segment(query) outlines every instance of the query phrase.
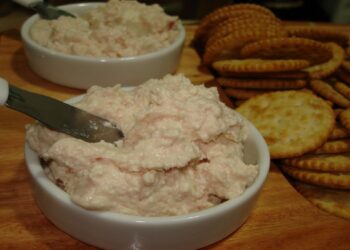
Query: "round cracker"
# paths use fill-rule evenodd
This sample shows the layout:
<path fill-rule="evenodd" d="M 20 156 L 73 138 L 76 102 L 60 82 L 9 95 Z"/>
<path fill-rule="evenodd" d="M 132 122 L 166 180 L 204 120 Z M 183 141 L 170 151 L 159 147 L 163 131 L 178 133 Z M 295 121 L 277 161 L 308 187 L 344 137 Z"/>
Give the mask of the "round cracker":
<path fill-rule="evenodd" d="M 287 91 L 276 91 L 272 93 L 264 94 L 251 98 L 236 109 L 255 125 L 264 137 L 268 145 L 272 159 L 294 157 L 299 156 L 316 149 L 326 142 L 335 124 L 335 116 L 333 111 L 326 101 L 311 93 L 300 91 L 289 90 Z"/>
<path fill-rule="evenodd" d="M 324 81 L 320 80 L 314 80 L 310 81 L 310 86 L 314 92 L 326 99 L 339 106 L 345 108 L 350 107 L 350 100 L 345 97 L 333 88 L 331 85 Z"/>
<path fill-rule="evenodd" d="M 223 60 L 214 62 L 212 66 L 216 70 L 220 73 L 231 73 L 235 72 L 240 73 L 254 73 L 271 72 L 275 72 L 290 71 L 302 69 L 308 66 L 309 62 L 305 60 L 273 60 L 251 59 L 245 59 L 243 60 Z"/>
<path fill-rule="evenodd" d="M 350 73 L 342 67 L 340 67 L 336 72 L 336 76 L 345 83 L 349 85 L 350 85 Z"/>
<path fill-rule="evenodd" d="M 209 65 L 213 62 L 219 60 L 231 58 L 239 58 L 239 52 L 243 46 L 248 43 L 256 41 L 262 39 L 273 37 L 279 37 L 281 36 L 280 32 L 273 27 L 267 26 L 264 28 L 257 24 L 252 24 L 247 27 L 243 26 L 236 29 L 228 35 L 219 39 L 209 39 L 205 47 L 203 58 L 203 64 Z"/>
<path fill-rule="evenodd" d="M 309 74 L 309 78 L 314 79 L 319 79 L 324 78 L 329 76 L 337 70 L 341 65 L 344 60 L 345 56 L 345 52 L 344 49 L 335 43 L 327 43 L 327 44 L 330 48 L 332 52 L 332 58 L 328 61 L 322 64 L 314 65 L 303 70 Z"/>
<path fill-rule="evenodd" d="M 350 108 L 349 108 L 345 110 L 339 114 L 339 119 L 342 125 L 349 131 L 350 131 Z"/>
<path fill-rule="evenodd" d="M 273 59 L 304 59 L 309 61 L 311 65 L 320 64 L 329 61 L 332 57 L 332 52 L 329 46 L 323 43 L 314 40 L 302 38 L 291 38 L 285 37 L 283 38 L 276 38 L 266 39 L 248 44 L 242 48 L 240 52 L 241 58 L 250 58 Z"/>
<path fill-rule="evenodd" d="M 346 219 L 350 219 L 350 192 L 346 190 L 338 190 L 306 184 L 299 182 L 292 183 L 296 189 L 308 200 L 313 204 L 319 208 L 329 213 Z"/>
<path fill-rule="evenodd" d="M 350 172 L 350 154 L 325 154 L 321 155 L 309 154 L 298 157 L 285 159 L 282 162 L 286 165 L 306 170 L 322 171 L 329 172 Z"/>
<path fill-rule="evenodd" d="M 274 90 L 281 89 L 297 89 L 305 87 L 307 83 L 306 80 L 296 79 L 248 79 L 228 78 L 220 77 L 216 79 L 220 85 L 224 87 L 240 88 L 255 89 L 276 89 Z"/>
<path fill-rule="evenodd" d="M 330 140 L 334 140 L 347 138 L 350 137 L 350 130 L 348 130 L 338 122 L 336 122 L 336 124 L 330 135 L 328 139 Z"/>
<path fill-rule="evenodd" d="M 283 25 L 281 21 L 275 17 L 269 16 L 263 16 L 259 17 L 259 22 L 255 22 L 257 17 L 245 16 L 247 17 L 235 16 L 227 19 L 211 30 L 207 41 L 206 45 L 210 46 L 213 43 L 220 39 L 237 32 L 238 30 L 242 34 L 246 33 L 249 28 L 249 33 L 253 30 L 258 30 L 266 32 L 271 34 L 275 36 L 283 37 L 287 37 L 287 34 Z"/>
<path fill-rule="evenodd" d="M 298 37 L 307 38 L 323 42 L 333 42 L 344 48 L 348 46 L 348 41 L 349 37 L 346 33 L 332 29 L 333 28 L 319 27 L 288 27 L 287 30 L 291 37 Z"/>
<path fill-rule="evenodd" d="M 249 90 L 245 89 L 229 88 L 225 88 L 224 91 L 225 92 L 227 96 L 236 98 L 237 99 L 242 100 L 246 100 L 255 96 L 260 95 L 266 93 L 272 92 L 272 90 Z"/>
<path fill-rule="evenodd" d="M 316 171 L 306 170 L 285 165 L 281 167 L 282 171 L 291 177 L 297 180 L 305 183 L 312 184 L 325 187 L 343 189 L 350 189 L 350 173 L 336 173 L 322 172 Z"/>
<path fill-rule="evenodd" d="M 350 86 L 347 85 L 341 82 L 337 81 L 334 85 L 334 89 L 344 96 L 348 99 L 350 99 Z"/>
<path fill-rule="evenodd" d="M 307 79 L 309 75 L 305 72 L 300 70 L 301 71 L 296 71 L 276 72 L 271 72 L 253 73 L 235 72 L 231 72 L 221 73 L 222 76 L 229 77 L 240 78 L 259 79 L 263 79 L 261 78 L 268 79 L 283 79 L 290 80 Z"/>
<path fill-rule="evenodd" d="M 203 46 L 208 38 L 210 31 L 220 23 L 231 17 L 236 16 L 236 17 L 255 16 L 256 19 L 262 16 L 269 16 L 274 17 L 274 14 L 268 9 L 259 5 L 253 4 L 233 4 L 235 5 L 230 5 L 219 8 L 205 16 L 200 22 L 196 30 L 194 38 L 193 43 L 199 46 Z"/>
<path fill-rule="evenodd" d="M 336 140 L 328 141 L 315 151 L 313 152 L 316 154 L 332 154 L 341 153 L 350 152 L 350 140 L 348 139 L 340 139 Z"/>

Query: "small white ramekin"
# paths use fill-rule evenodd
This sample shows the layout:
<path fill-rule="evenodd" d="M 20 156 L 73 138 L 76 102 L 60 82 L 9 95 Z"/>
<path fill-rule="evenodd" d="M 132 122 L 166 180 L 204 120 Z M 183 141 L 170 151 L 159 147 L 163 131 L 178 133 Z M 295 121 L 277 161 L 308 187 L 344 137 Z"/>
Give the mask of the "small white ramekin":
<path fill-rule="evenodd" d="M 178 67 L 185 38 L 185 30 L 181 22 L 177 22 L 180 32 L 176 40 L 169 46 L 154 52 L 138 56 L 121 58 L 97 58 L 64 54 L 44 47 L 35 42 L 30 36 L 29 32 L 34 22 L 39 19 L 39 15 L 35 14 L 24 22 L 21 28 L 21 35 L 26 55 L 30 66 L 33 71 L 41 77 L 58 84 L 79 89 L 87 89 L 93 85 L 106 86 L 112 86 L 118 84 L 122 84 L 125 86 L 136 86 L 151 78 L 160 78 L 169 73 L 174 73 Z M 81 14 L 104 3 L 80 3 L 60 6 L 59 7 L 72 13 Z"/>
<path fill-rule="evenodd" d="M 133 216 L 117 213 L 109 212 L 89 211 L 73 203 L 70 199 L 69 195 L 53 183 L 45 174 L 37 154 L 31 150 L 26 143 L 25 148 L 25 159 L 32 180 L 35 200 L 45 216 L 59 228 L 70 235 L 86 243 L 105 249 L 146 249 L 155 250 L 172 249 L 176 250 L 197 249 L 221 240 L 239 228 L 247 219 L 251 213 L 268 174 L 270 161 L 268 148 L 262 136 L 254 126 L 249 123 L 249 132 L 244 151 L 244 162 L 260 165 L 259 173 L 254 183 L 246 189 L 244 193 L 238 197 L 224 202 L 214 207 L 186 215 L 163 217 L 153 217 Z"/>

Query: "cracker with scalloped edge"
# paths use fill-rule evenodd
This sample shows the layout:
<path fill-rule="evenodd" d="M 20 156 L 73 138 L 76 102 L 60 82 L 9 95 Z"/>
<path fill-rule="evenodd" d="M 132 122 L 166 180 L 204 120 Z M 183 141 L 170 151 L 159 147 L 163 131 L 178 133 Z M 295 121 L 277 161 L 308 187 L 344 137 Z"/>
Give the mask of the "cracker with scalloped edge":
<path fill-rule="evenodd" d="M 334 89 L 340 93 L 341 94 L 348 99 L 350 99 L 350 86 L 347 85 L 341 82 L 337 81 L 334 85 Z"/>
<path fill-rule="evenodd" d="M 246 100 L 258 95 L 259 95 L 272 92 L 274 90 L 257 90 L 247 89 L 229 88 L 224 88 L 224 92 L 225 92 L 227 96 L 236 98 L 237 99 L 242 100 Z"/>
<path fill-rule="evenodd" d="M 292 37 L 283 37 L 281 38 L 273 38 L 261 40 L 248 44 L 243 47 L 240 52 L 241 58 L 249 58 L 272 59 L 304 59 L 310 61 L 310 66 L 312 65 L 324 63 L 328 61 L 332 58 L 332 52 L 329 46 L 321 42 L 309 39 Z"/>
<path fill-rule="evenodd" d="M 345 97 L 337 91 L 329 84 L 326 82 L 322 80 L 311 80 L 310 82 L 310 86 L 313 91 L 324 98 L 341 107 L 345 108 L 350 107 L 350 100 Z"/>
<path fill-rule="evenodd" d="M 284 26 L 281 21 L 281 20 L 275 17 L 269 16 L 262 16 L 256 17 L 258 16 L 252 17 L 249 16 L 245 17 L 235 16 L 229 18 L 222 22 L 210 31 L 208 39 L 205 45 L 208 46 L 220 39 L 233 34 L 243 34 L 248 30 L 251 32 L 254 30 L 262 31 L 270 35 L 267 37 L 287 37 L 287 33 Z M 259 22 L 255 22 L 256 18 L 259 18 Z M 239 33 L 236 31 L 240 31 Z"/>
<path fill-rule="evenodd" d="M 347 130 L 344 126 L 339 123 L 341 122 L 336 122 L 336 124 L 330 135 L 328 139 L 330 140 L 334 140 L 347 138 L 350 137 L 350 130 Z"/>
<path fill-rule="evenodd" d="M 336 72 L 336 76 L 342 81 L 347 84 L 350 85 L 350 70 L 349 72 L 342 67 L 338 68 Z"/>
<path fill-rule="evenodd" d="M 193 43 L 201 47 L 207 40 L 211 30 L 217 26 L 220 23 L 233 16 L 241 18 L 242 17 L 254 17 L 269 16 L 274 17 L 274 14 L 268 9 L 259 5 L 253 4 L 234 4 L 219 8 L 205 16 L 200 22 L 194 36 Z"/>
<path fill-rule="evenodd" d="M 272 72 L 276 72 L 291 71 L 306 68 L 310 63 L 306 60 L 288 60 L 290 59 L 282 60 L 278 60 L 248 59 L 238 60 L 231 59 L 233 60 L 225 60 L 217 61 L 212 64 L 213 68 L 220 73 L 236 72 L 241 73 L 253 73 Z"/>
<path fill-rule="evenodd" d="M 345 110 L 339 114 L 339 119 L 342 125 L 349 131 L 350 131 L 350 108 L 349 108 Z"/>
<path fill-rule="evenodd" d="M 291 80 L 306 80 L 308 77 L 308 73 L 300 70 L 299 71 L 295 71 L 275 72 L 251 72 L 247 73 L 245 72 L 229 72 L 221 73 L 221 76 L 228 77 L 239 78 L 258 79 L 262 79 L 262 78 L 266 79 L 270 79 Z"/>
<path fill-rule="evenodd" d="M 334 140 L 328 141 L 325 143 L 319 148 L 312 153 L 319 154 L 332 154 L 341 153 L 350 152 L 350 139 L 336 139 L 338 140 Z"/>
<path fill-rule="evenodd" d="M 276 89 L 274 90 L 281 89 L 297 89 L 305 87 L 307 84 L 307 80 L 297 79 L 253 79 L 244 78 L 246 79 L 218 77 L 217 80 L 220 85 L 224 87 L 238 88 L 255 89 Z"/>
<path fill-rule="evenodd" d="M 332 58 L 328 61 L 324 63 L 316 65 L 314 65 L 303 70 L 309 74 L 309 78 L 314 79 L 319 79 L 327 77 L 334 73 L 340 66 L 344 60 L 345 56 L 345 52 L 344 49 L 335 43 L 327 43 L 327 44 L 330 48 L 332 52 Z"/>
<path fill-rule="evenodd" d="M 319 208 L 329 213 L 346 219 L 350 219 L 350 191 L 346 190 L 339 190 L 322 187 L 307 184 L 299 182 L 294 182 L 293 184 L 296 189 L 308 200 L 313 204 Z"/>
<path fill-rule="evenodd" d="M 306 170 L 320 171 L 331 172 L 350 172 L 350 154 L 345 153 L 343 154 L 322 154 L 318 155 L 314 154 L 308 154 L 298 157 L 283 159 L 282 161 L 285 165 Z"/>
<path fill-rule="evenodd" d="M 236 28 L 226 36 L 222 37 L 218 39 L 209 38 L 206 44 L 203 55 L 203 63 L 206 65 L 211 65 L 214 61 L 226 59 L 239 58 L 239 52 L 242 47 L 248 43 L 262 39 L 273 37 L 279 37 L 284 35 L 280 33 L 279 29 L 276 30 L 274 26 L 267 26 L 263 27 L 257 23 L 253 23 L 248 26 L 240 25 L 235 23 L 234 26 L 238 28 Z"/>
<path fill-rule="evenodd" d="M 335 124 L 335 117 L 334 112 L 328 103 L 324 100 L 311 93 L 302 91 L 289 90 L 287 91 L 276 91 L 251 98 L 238 107 L 236 110 L 253 123 L 262 134 L 268 145 L 272 159 L 294 157 L 300 156 L 308 152 L 315 150 L 326 142 Z"/>
<path fill-rule="evenodd" d="M 348 46 L 349 35 L 346 33 L 332 29 L 333 28 L 319 27 L 288 27 L 287 30 L 290 36 L 295 37 L 299 37 L 311 39 L 318 41 L 325 42 L 333 42 L 344 48 Z"/>
<path fill-rule="evenodd" d="M 290 166 L 284 165 L 280 167 L 282 171 L 289 176 L 301 182 L 312 184 L 325 187 L 341 189 L 350 189 L 350 172 L 338 173 L 340 172 L 334 173 L 309 170 L 302 169 Z"/>

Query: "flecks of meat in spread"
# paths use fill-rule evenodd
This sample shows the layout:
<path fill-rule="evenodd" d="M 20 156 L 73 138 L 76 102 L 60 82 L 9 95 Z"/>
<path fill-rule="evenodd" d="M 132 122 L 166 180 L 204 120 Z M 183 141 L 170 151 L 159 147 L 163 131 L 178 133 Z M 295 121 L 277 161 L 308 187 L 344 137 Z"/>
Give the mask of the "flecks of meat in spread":
<path fill-rule="evenodd" d="M 49 177 L 69 194 L 73 202 L 87 209 L 105 210 L 129 214 L 149 216 L 160 216 L 185 214 L 214 206 L 221 202 L 241 195 L 254 181 L 258 173 L 259 166 L 243 163 L 243 144 L 247 135 L 247 127 L 244 119 L 233 110 L 221 103 L 216 89 L 192 84 L 184 75 L 168 75 L 161 79 L 152 79 L 130 91 L 125 91 L 119 86 L 103 88 L 95 86 L 91 88 L 80 102 L 75 106 L 106 119 L 119 126 L 125 135 L 124 139 L 117 142 L 118 146 L 106 142 L 88 143 L 50 130 L 38 124 L 28 126 L 26 136 L 30 145 L 50 166 L 45 170 Z"/>

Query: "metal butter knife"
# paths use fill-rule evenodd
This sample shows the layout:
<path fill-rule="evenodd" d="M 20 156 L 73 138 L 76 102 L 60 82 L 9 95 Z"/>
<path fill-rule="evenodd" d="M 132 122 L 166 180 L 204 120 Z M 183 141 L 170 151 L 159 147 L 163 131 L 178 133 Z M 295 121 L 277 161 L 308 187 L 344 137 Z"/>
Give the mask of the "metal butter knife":
<path fill-rule="evenodd" d="M 103 140 L 107 142 L 114 142 L 123 138 L 124 136 L 121 130 L 107 120 L 94 115 L 70 105 L 52 98 L 38 94 L 26 91 L 11 85 L 4 79 L 0 78 L 0 105 L 4 105 L 8 107 L 28 115 L 37 120 L 49 128 L 89 142 L 97 142 Z"/>

